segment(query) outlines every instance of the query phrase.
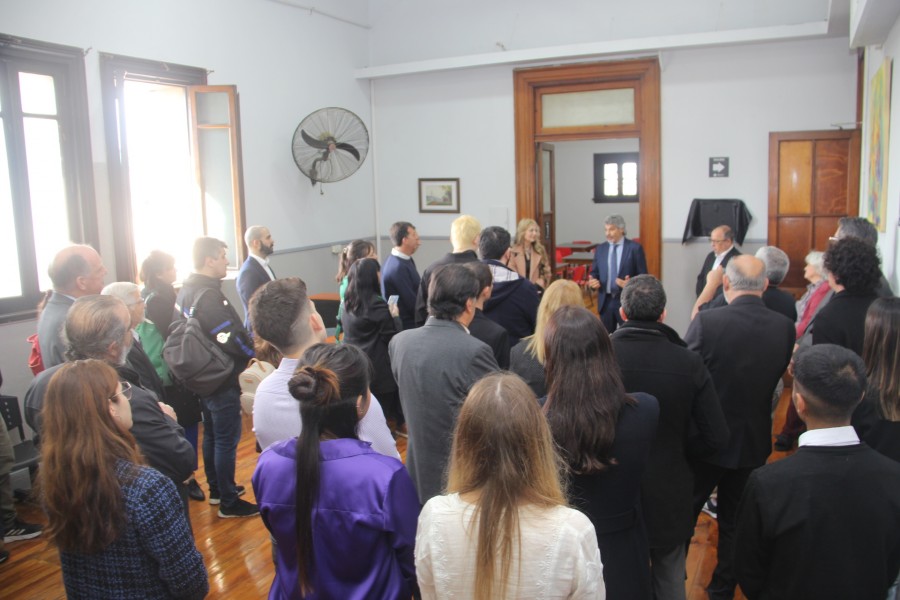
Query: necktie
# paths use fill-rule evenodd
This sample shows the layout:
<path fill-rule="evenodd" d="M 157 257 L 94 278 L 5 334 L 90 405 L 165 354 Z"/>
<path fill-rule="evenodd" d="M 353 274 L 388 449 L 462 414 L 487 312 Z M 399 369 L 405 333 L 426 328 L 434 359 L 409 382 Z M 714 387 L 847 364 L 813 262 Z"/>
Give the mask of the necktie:
<path fill-rule="evenodd" d="M 612 244 L 612 248 L 609 271 L 609 283 L 608 288 L 610 292 L 615 292 L 619 290 L 619 287 L 616 282 L 618 275 L 618 262 L 617 258 L 618 244 Z"/>

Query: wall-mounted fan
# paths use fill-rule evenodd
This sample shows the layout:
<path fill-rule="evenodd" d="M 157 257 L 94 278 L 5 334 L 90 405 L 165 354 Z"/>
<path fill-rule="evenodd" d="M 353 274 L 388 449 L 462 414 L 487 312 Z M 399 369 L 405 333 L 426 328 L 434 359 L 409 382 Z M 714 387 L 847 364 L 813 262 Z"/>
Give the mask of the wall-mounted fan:
<path fill-rule="evenodd" d="M 292 152 L 294 160 L 300 170 L 309 178 L 313 185 L 317 183 L 331 183 L 345 179 L 359 169 L 366 157 L 369 144 L 368 132 L 362 120 L 354 113 L 345 109 L 336 107 L 326 107 L 318 110 L 305 117 L 294 132 L 292 143 Z"/>

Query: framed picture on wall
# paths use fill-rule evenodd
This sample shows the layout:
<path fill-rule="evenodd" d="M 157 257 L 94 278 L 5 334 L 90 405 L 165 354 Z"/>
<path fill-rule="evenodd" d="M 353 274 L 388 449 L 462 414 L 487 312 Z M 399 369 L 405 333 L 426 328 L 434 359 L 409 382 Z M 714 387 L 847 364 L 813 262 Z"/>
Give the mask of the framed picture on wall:
<path fill-rule="evenodd" d="M 460 213 L 460 178 L 444 178 L 440 179 L 420 178 L 418 182 L 419 186 L 419 213 Z"/>

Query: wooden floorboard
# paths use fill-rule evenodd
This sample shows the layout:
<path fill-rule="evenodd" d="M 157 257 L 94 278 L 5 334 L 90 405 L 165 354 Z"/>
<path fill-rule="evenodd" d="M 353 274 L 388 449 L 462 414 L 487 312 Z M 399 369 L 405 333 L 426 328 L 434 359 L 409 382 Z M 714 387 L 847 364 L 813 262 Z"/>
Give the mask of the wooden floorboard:
<path fill-rule="evenodd" d="M 274 574 L 268 534 L 259 517 L 240 519 L 221 519 L 216 516 L 216 508 L 207 504 L 192 501 L 190 507 L 192 524 L 198 548 L 203 555 L 210 577 L 210 599 L 236 598 L 249 599 L 266 597 Z M 7 563 L 0 565 L 0 597 L 27 600 L 50 600 L 65 598 L 57 551 L 41 538 L 7 544 L 11 556 Z M 703 513 L 697 523 L 687 559 L 687 600 L 707 600 L 706 589 L 715 566 L 717 529 L 715 521 Z M 247 487 L 246 499 L 254 501 L 250 480 L 258 456 L 249 418 L 245 417 L 243 433 L 237 455 L 236 480 Z M 18 504 L 19 516 L 27 521 L 45 523 L 46 519 L 36 503 Z M 790 393 L 787 389 L 781 400 L 775 417 L 776 431 L 780 431 Z M 196 478 L 206 490 L 202 464 Z M 405 457 L 405 439 L 399 438 L 398 448 Z M 784 453 L 774 453 L 770 461 L 783 457 Z M 735 598 L 744 599 L 739 593 Z"/>

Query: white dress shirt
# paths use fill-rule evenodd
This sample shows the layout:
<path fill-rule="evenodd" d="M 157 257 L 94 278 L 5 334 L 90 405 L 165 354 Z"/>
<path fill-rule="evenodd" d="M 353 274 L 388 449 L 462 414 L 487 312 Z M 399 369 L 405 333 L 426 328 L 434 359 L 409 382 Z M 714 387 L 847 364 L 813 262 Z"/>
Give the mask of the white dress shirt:
<path fill-rule="evenodd" d="M 810 430 L 800 435 L 798 442 L 798 447 L 807 446 L 841 446 L 858 445 L 860 441 L 853 426 L 844 426 L 828 428 Z"/>
<path fill-rule="evenodd" d="M 261 382 L 256 391 L 253 408 L 253 427 L 260 447 L 264 450 L 276 442 L 299 436 L 302 426 L 298 401 L 289 392 L 288 385 L 300 359 L 283 358 L 278 368 Z M 359 440 L 372 443 L 372 448 L 378 453 L 400 459 L 395 442 L 387 425 L 381 405 L 373 394 L 367 412 L 360 420 L 358 430 Z"/>

